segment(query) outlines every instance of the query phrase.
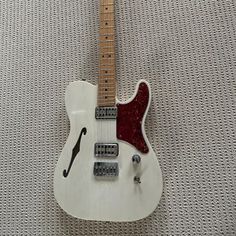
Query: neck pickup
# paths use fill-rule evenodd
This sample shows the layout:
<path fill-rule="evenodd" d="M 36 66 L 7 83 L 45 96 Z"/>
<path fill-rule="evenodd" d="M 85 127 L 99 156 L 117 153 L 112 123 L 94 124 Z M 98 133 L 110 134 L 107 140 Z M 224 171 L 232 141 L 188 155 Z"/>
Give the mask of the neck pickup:
<path fill-rule="evenodd" d="M 96 107 L 95 112 L 95 118 L 98 119 L 116 119 L 117 115 L 117 107 Z"/>

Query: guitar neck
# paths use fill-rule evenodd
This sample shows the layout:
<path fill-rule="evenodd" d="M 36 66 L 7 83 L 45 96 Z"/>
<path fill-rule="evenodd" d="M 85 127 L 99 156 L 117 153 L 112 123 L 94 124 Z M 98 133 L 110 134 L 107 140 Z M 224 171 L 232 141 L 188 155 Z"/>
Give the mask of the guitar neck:
<path fill-rule="evenodd" d="M 116 0 L 100 0 L 100 18 L 99 41 L 99 70 L 98 93 L 98 98 L 97 105 L 105 107 L 111 107 L 115 106 L 116 90 L 115 66 L 115 9 L 114 5 Z"/>

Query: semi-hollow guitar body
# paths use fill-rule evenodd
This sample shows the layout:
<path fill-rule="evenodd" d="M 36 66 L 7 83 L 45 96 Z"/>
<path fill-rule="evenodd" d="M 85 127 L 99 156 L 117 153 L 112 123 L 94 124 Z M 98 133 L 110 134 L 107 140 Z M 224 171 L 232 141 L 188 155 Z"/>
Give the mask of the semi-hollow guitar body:
<path fill-rule="evenodd" d="M 116 102 L 116 119 L 97 119 L 96 115 L 97 99 L 97 87 L 89 83 L 82 81 L 73 82 L 67 86 L 65 99 L 67 112 L 70 122 L 70 133 L 57 164 L 54 177 L 54 193 L 57 201 L 62 208 L 69 214 L 80 219 L 104 221 L 132 221 L 141 219 L 152 213 L 158 205 L 162 192 L 162 176 L 158 161 L 152 149 L 145 133 L 144 127 L 145 119 L 150 103 L 151 94 L 149 85 L 145 80 L 140 80 L 136 87 L 136 91 L 131 99 L 124 103 Z M 100 155 L 104 151 L 106 155 Z"/>

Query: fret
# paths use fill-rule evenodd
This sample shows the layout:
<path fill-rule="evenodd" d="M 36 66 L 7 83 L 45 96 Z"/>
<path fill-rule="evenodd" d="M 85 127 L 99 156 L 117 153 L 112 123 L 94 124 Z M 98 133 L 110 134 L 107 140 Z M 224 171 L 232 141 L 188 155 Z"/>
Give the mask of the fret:
<path fill-rule="evenodd" d="M 114 40 L 101 40 L 98 42 L 103 43 L 109 42 L 107 43 L 111 42 L 114 42 Z"/>
<path fill-rule="evenodd" d="M 100 62 L 101 64 L 112 63 L 114 64 L 115 62 L 115 55 L 113 52 L 112 54 L 106 53 L 102 53 L 104 54 L 100 56 Z"/>
<path fill-rule="evenodd" d="M 105 85 L 108 86 L 117 86 L 113 83 L 113 79 L 112 81 L 108 80 L 104 80 L 106 81 L 110 81 L 108 82 L 104 82 L 103 78 L 99 78 L 99 82 L 100 82 L 102 86 L 102 83 L 105 87 Z"/>
<path fill-rule="evenodd" d="M 110 91 L 112 92 L 106 91 L 105 90 L 103 94 L 103 91 L 99 91 L 99 95 L 101 95 L 107 97 L 113 97 L 115 92 L 116 91 Z"/>
<path fill-rule="evenodd" d="M 105 34 L 105 35 L 100 34 L 99 40 L 103 40 L 107 39 L 111 40 L 115 40 L 115 35 L 114 37 L 115 28 L 113 33 L 109 35 Z M 106 33 L 107 33 L 107 32 L 106 31 Z"/>
<path fill-rule="evenodd" d="M 98 106 L 106 106 L 104 107 L 111 106 L 115 106 L 115 99 L 111 98 L 113 99 L 108 98 L 110 99 L 106 98 L 108 99 L 102 98 L 104 99 L 98 100 Z"/>
<path fill-rule="evenodd" d="M 116 52 L 103 52 L 102 54 L 104 55 L 105 54 L 114 54 Z"/>
<path fill-rule="evenodd" d="M 105 63 L 103 64 L 99 64 L 102 66 L 114 66 L 114 63 Z"/>
<path fill-rule="evenodd" d="M 115 79 L 114 76 L 112 78 L 107 78 L 107 77 L 99 77 L 99 81 L 103 80 L 103 81 L 105 81 L 105 83 L 111 83 L 111 82 L 113 83 Z M 108 81 L 110 81 L 108 82 Z M 107 82 L 106 82 L 107 81 Z"/>
<path fill-rule="evenodd" d="M 112 79 L 109 77 L 113 77 L 114 78 L 115 77 L 115 73 L 111 74 L 106 73 L 102 73 L 102 75 L 100 72 L 100 78 L 105 79 Z M 102 78 L 102 76 L 103 76 L 103 77 Z"/>
<path fill-rule="evenodd" d="M 101 83 L 101 87 L 98 88 L 101 89 L 107 88 L 110 89 L 115 89 L 116 87 L 116 86 L 104 84 Z"/>
<path fill-rule="evenodd" d="M 114 96 L 115 92 L 116 91 L 107 92 L 109 91 L 104 91 L 104 94 L 103 91 L 99 91 L 101 92 L 98 92 L 100 96 L 107 97 L 104 99 L 112 98 Z"/>
<path fill-rule="evenodd" d="M 104 87 L 106 86 L 99 88 L 98 92 L 101 93 L 106 94 L 107 92 L 111 93 L 115 93 L 116 92 L 116 88 L 114 87 Z"/>
<path fill-rule="evenodd" d="M 114 99 L 115 101 L 115 97 L 113 98 L 115 91 L 112 93 L 108 93 L 104 91 L 105 92 L 101 91 L 98 90 L 98 94 L 102 96 L 100 99 L 100 100 L 104 99 L 108 99 L 113 100 Z"/>
<path fill-rule="evenodd" d="M 109 68 L 100 68 L 100 70 L 110 71 L 115 69 Z"/>
<path fill-rule="evenodd" d="M 100 101 L 104 103 L 107 102 L 113 102 L 114 101 L 115 103 L 115 99 L 114 97 L 113 99 L 114 95 L 108 95 L 110 96 L 103 95 L 103 96 L 100 94 L 98 95 L 102 96 L 100 100 Z"/>
<path fill-rule="evenodd" d="M 104 49 L 102 50 L 101 51 L 102 54 L 112 52 L 110 53 L 114 53 L 114 51 L 115 47 L 110 48 L 109 50 L 104 48 L 105 47 L 99 49 Z M 106 46 L 105 44 L 104 46 Z M 101 48 L 101 45 L 100 46 Z M 107 44 L 107 46 L 108 46 L 108 45 Z"/>
<path fill-rule="evenodd" d="M 102 58 L 104 57 L 100 58 L 100 64 L 107 65 L 115 65 L 115 58 L 111 57 L 107 58 Z"/>
<path fill-rule="evenodd" d="M 102 93 L 104 92 L 104 93 L 109 91 L 110 92 L 116 92 L 116 87 L 111 87 L 113 86 L 108 87 L 104 86 L 103 86 L 99 87 L 99 88 L 98 92 L 99 90 L 101 94 Z"/>
<path fill-rule="evenodd" d="M 115 64 L 113 63 L 101 63 L 101 61 L 99 65 L 101 69 L 102 68 L 107 68 L 105 67 L 110 68 L 115 68 Z"/>
<path fill-rule="evenodd" d="M 101 89 L 102 88 L 99 88 L 98 93 L 100 95 L 105 96 L 109 95 L 110 96 L 114 95 L 116 93 L 116 89 L 114 87 L 112 88 L 108 88 L 110 89 L 105 88 Z"/>
<path fill-rule="evenodd" d="M 114 11 L 110 11 L 108 12 L 100 12 L 100 14 L 114 14 Z"/>
<path fill-rule="evenodd" d="M 103 94 L 103 96 L 99 94 L 99 95 L 102 97 L 98 99 L 98 102 L 106 103 L 107 102 L 113 102 L 114 101 L 115 103 L 115 98 L 112 97 L 115 95 L 104 96 Z"/>
<path fill-rule="evenodd" d="M 114 30 L 115 26 L 114 23 L 110 23 L 110 24 L 106 22 L 102 23 L 104 24 L 100 24 L 99 28 L 100 30 L 103 29 L 108 29 L 109 27 L 109 29 L 113 28 Z"/>
<path fill-rule="evenodd" d="M 100 3 L 101 4 L 105 4 L 103 5 L 108 4 L 114 4 L 114 0 L 101 0 Z"/>
<path fill-rule="evenodd" d="M 116 86 L 115 85 L 110 83 L 111 84 L 104 83 L 100 81 L 99 86 L 99 90 L 100 88 L 100 84 L 102 89 L 103 87 L 103 89 L 106 88 L 114 88 L 115 90 Z"/>
<path fill-rule="evenodd" d="M 114 75 L 116 74 L 111 75 L 107 75 L 112 77 L 105 77 L 106 74 L 100 74 L 99 77 L 99 79 L 101 79 L 105 81 L 106 80 L 111 80 L 109 81 L 113 82 L 115 76 Z M 104 77 L 103 78 L 103 76 L 104 76 Z"/>
<path fill-rule="evenodd" d="M 110 48 L 114 48 L 114 45 L 110 46 L 100 46 L 100 48 L 104 48 L 105 49 Z"/>
<path fill-rule="evenodd" d="M 114 92 L 116 90 L 116 86 L 108 86 L 104 84 L 100 84 L 102 85 L 99 87 L 99 90 L 103 91 L 105 89 L 109 89 L 110 90 L 114 89 Z"/>
<path fill-rule="evenodd" d="M 111 105 L 115 105 L 115 98 L 110 98 L 104 99 L 106 98 L 100 98 L 102 99 L 98 99 L 98 105 L 101 106 L 107 106 L 108 104 Z"/>
<path fill-rule="evenodd" d="M 103 106 L 106 107 L 111 106 L 115 106 L 115 100 L 110 103 L 106 102 L 104 103 L 98 102 L 98 106 L 103 107 Z"/>
<path fill-rule="evenodd" d="M 103 33 L 105 34 L 100 34 L 100 36 L 105 36 L 114 35 L 114 33 Z"/>
<path fill-rule="evenodd" d="M 110 56 L 106 57 L 104 56 L 107 55 L 111 55 L 112 56 L 112 54 L 105 54 L 101 56 L 100 60 L 101 60 L 104 62 L 102 63 L 106 63 L 104 61 L 108 62 L 113 62 L 114 64 L 115 60 L 115 57 L 109 57 Z M 113 54 L 113 56 L 114 56 L 114 55 Z"/>
<path fill-rule="evenodd" d="M 105 86 L 100 85 L 99 90 L 103 90 L 102 91 L 105 89 L 111 90 L 114 89 L 115 91 L 116 87 L 115 86 L 111 86 L 103 85 Z"/>
<path fill-rule="evenodd" d="M 98 94 L 105 97 L 109 98 L 113 96 L 114 96 L 114 95 L 116 91 L 114 90 L 110 91 L 106 91 L 102 90 L 103 91 L 98 91 Z"/>
<path fill-rule="evenodd" d="M 114 106 L 115 104 L 115 98 L 111 98 L 112 96 L 111 97 L 107 98 L 109 97 L 105 98 L 105 96 L 103 99 L 103 97 L 99 99 L 98 100 L 98 105 L 101 106 L 108 106 L 109 103 L 109 106 L 112 105 Z"/>
<path fill-rule="evenodd" d="M 101 82 L 100 86 L 101 84 L 101 88 L 115 88 L 116 86 L 115 85 L 110 83 L 110 84 L 105 83 Z M 99 86 L 99 88 L 100 88 L 100 87 Z"/>
<path fill-rule="evenodd" d="M 104 61 L 103 62 L 103 64 L 107 62 L 113 62 L 113 65 L 115 61 L 115 57 L 105 57 L 103 56 L 105 55 L 101 56 L 100 60 Z M 109 55 L 109 54 L 108 53 L 108 55 Z"/>
<path fill-rule="evenodd" d="M 108 41 L 110 40 L 104 40 L 101 42 L 102 41 L 98 42 L 101 43 L 98 45 L 105 45 L 103 46 L 108 45 L 106 46 L 110 45 L 111 47 L 111 45 L 115 47 L 114 40 Z"/>
<path fill-rule="evenodd" d="M 113 26 L 101 26 L 100 25 L 99 30 L 114 30 L 115 27 Z"/>
<path fill-rule="evenodd" d="M 106 4 L 100 4 L 100 6 L 112 6 L 110 5 L 114 6 L 114 3 L 109 3 L 111 4 L 108 3 Z"/>
<path fill-rule="evenodd" d="M 104 83 L 102 84 L 106 85 L 104 84 L 109 85 L 107 84 L 112 85 L 116 85 L 112 82 L 114 82 L 114 78 L 105 78 L 99 77 L 99 82 Z"/>
<path fill-rule="evenodd" d="M 110 28 L 108 28 L 110 27 L 106 28 L 103 27 L 99 29 L 99 31 L 101 35 L 106 34 L 111 34 L 109 35 L 113 34 L 114 35 L 115 28 L 114 27 Z"/>
<path fill-rule="evenodd" d="M 100 68 L 98 69 L 102 70 L 113 71 L 115 71 L 115 66 L 109 67 L 109 68 L 105 65 L 100 65 Z"/>
<path fill-rule="evenodd" d="M 116 84 L 112 82 L 116 81 L 115 80 L 114 78 L 105 79 L 100 77 L 99 79 L 99 83 L 103 84 L 105 87 L 105 85 L 108 86 L 114 86 L 112 85 L 116 86 Z"/>
<path fill-rule="evenodd" d="M 106 73 L 105 71 L 105 73 L 101 71 L 100 70 L 100 75 L 103 76 L 107 77 L 112 76 L 116 75 L 114 74 L 116 73 Z M 114 71 L 114 70 L 113 69 L 113 71 Z M 107 72 L 108 72 L 108 71 L 107 70 Z M 111 72 L 112 72 L 112 71 L 111 70 Z"/>
<path fill-rule="evenodd" d="M 101 88 L 98 90 L 98 94 L 101 95 L 105 96 L 110 95 L 110 96 L 116 93 L 116 91 L 115 87 L 111 88 L 108 89 L 106 88 Z"/>
<path fill-rule="evenodd" d="M 104 20 L 100 20 L 100 22 L 112 21 L 113 23 L 114 19 L 102 19 Z"/>
<path fill-rule="evenodd" d="M 114 19 L 113 15 L 109 14 L 104 14 L 100 16 L 100 21 L 102 21 L 102 22 L 108 19 L 113 20 L 114 20 Z M 100 24 L 99 23 L 99 25 L 100 25 Z"/>
<path fill-rule="evenodd" d="M 101 58 L 100 61 L 100 65 L 103 66 L 111 66 L 115 67 L 115 58 Z"/>

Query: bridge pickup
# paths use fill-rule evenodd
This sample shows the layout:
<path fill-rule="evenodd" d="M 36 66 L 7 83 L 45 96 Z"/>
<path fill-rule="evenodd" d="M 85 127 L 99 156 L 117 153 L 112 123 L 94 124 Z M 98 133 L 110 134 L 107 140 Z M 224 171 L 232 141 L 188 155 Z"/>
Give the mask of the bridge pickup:
<path fill-rule="evenodd" d="M 99 177 L 115 177 L 119 175 L 119 171 L 118 164 L 117 162 L 95 162 L 93 172 L 94 176 Z"/>
<path fill-rule="evenodd" d="M 119 153 L 119 148 L 118 143 L 95 143 L 95 149 L 94 147 L 95 156 L 98 157 L 117 157 Z"/>
<path fill-rule="evenodd" d="M 117 115 L 117 107 L 96 107 L 95 112 L 95 118 L 98 119 L 116 119 Z"/>

